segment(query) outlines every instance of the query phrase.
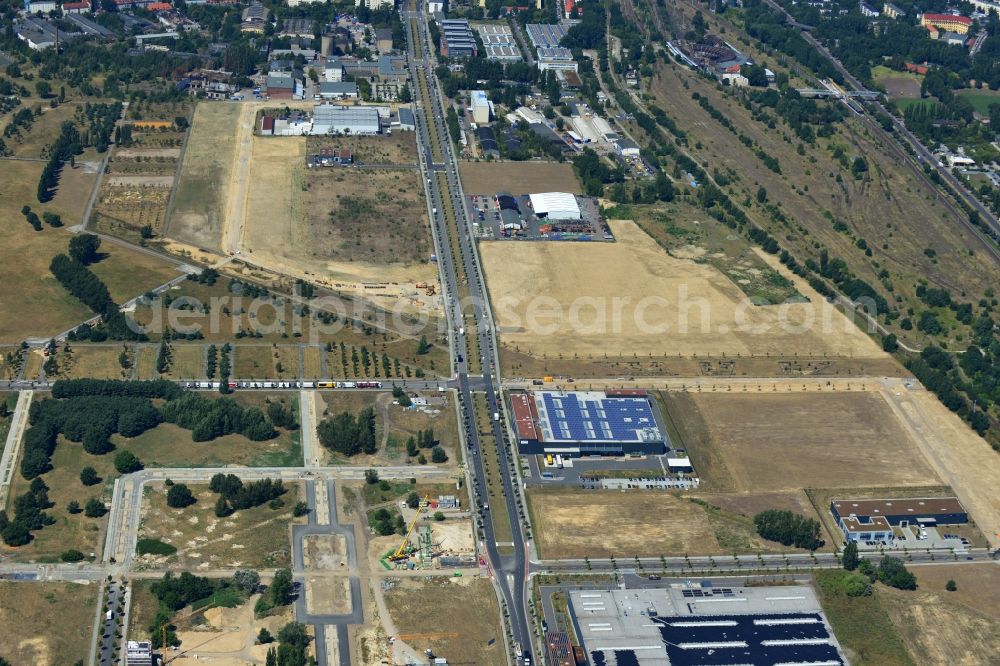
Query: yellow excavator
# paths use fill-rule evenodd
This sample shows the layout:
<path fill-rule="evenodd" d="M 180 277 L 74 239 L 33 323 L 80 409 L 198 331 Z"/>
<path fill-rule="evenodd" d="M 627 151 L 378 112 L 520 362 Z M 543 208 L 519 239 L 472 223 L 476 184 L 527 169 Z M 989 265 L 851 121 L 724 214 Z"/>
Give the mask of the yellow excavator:
<path fill-rule="evenodd" d="M 423 500 L 418 506 L 415 514 L 408 528 L 400 545 L 397 549 L 388 559 L 394 562 L 402 561 L 408 559 L 410 551 L 407 548 L 409 543 L 409 539 L 423 511 L 430 506 L 430 499 L 428 495 Z"/>

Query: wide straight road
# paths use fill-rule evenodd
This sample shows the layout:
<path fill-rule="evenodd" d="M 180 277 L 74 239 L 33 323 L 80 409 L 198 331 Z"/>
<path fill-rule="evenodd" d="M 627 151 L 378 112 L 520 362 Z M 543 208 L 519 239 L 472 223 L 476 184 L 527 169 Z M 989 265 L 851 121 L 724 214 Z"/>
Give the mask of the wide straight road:
<path fill-rule="evenodd" d="M 451 321 L 454 363 L 472 476 L 481 489 L 486 487 L 481 447 L 473 409 L 474 385 L 485 393 L 488 412 L 503 413 L 499 378 L 493 370 L 499 366 L 492 318 L 474 236 L 466 209 L 458 171 L 458 164 L 446 125 L 444 99 L 433 71 L 436 61 L 423 6 L 416 12 L 403 12 L 403 22 L 407 32 L 410 73 L 413 79 L 417 139 L 444 289 L 446 308 Z M 480 507 L 487 556 L 496 575 L 496 581 L 508 612 L 514 640 L 529 650 L 533 643 L 527 620 L 525 543 L 517 506 L 517 483 L 509 461 L 508 442 L 502 420 L 490 419 L 500 458 L 500 468 L 506 499 L 505 507 Z M 508 511 L 513 535 L 513 555 L 500 555 L 489 513 L 492 509 Z M 469 377 L 469 355 L 474 348 L 467 336 L 475 336 L 480 356 L 481 377 Z M 458 303 L 458 266 L 463 269 L 471 303 Z M 456 223 L 453 232 L 447 226 L 448 210 Z M 472 322 L 466 316 L 466 305 L 471 306 Z M 459 248 L 458 257 L 453 253 L 451 239 Z M 418 83 L 421 77 L 426 80 L 426 90 Z M 449 233 L 458 234 L 453 240 Z"/>

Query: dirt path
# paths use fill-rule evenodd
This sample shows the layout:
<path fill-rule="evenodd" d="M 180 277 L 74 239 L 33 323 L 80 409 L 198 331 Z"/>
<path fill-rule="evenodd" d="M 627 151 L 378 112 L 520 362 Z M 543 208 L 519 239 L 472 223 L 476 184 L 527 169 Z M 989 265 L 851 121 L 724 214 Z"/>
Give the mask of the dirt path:
<path fill-rule="evenodd" d="M 257 106 L 245 103 L 241 109 L 235 139 L 236 147 L 232 172 L 233 176 L 229 186 L 223 223 L 221 246 L 224 252 L 232 254 L 239 252 L 241 248 L 245 225 L 245 207 L 248 194 L 248 179 L 250 168 L 250 156 L 254 129 L 253 122 Z"/>
<path fill-rule="evenodd" d="M 987 442 L 977 435 L 956 415 L 943 406 L 932 393 L 921 388 L 909 389 L 903 381 L 887 383 L 884 395 L 901 422 L 911 433 L 926 457 L 945 483 L 950 484 L 993 548 L 1000 547 L 1000 474 L 1000 461 Z"/>
<path fill-rule="evenodd" d="M 357 539 L 356 545 L 358 573 L 362 580 L 367 582 L 375 602 L 375 612 L 377 617 L 370 618 L 370 622 L 379 621 L 387 636 L 396 637 L 391 646 L 392 660 L 393 664 L 422 663 L 425 656 L 404 642 L 398 639 L 399 632 L 392 619 L 385 602 L 382 586 L 382 572 L 373 568 L 373 564 L 369 554 L 369 534 L 367 528 L 356 529 Z M 369 508 L 361 497 L 354 515 L 361 517 L 365 516 Z"/>

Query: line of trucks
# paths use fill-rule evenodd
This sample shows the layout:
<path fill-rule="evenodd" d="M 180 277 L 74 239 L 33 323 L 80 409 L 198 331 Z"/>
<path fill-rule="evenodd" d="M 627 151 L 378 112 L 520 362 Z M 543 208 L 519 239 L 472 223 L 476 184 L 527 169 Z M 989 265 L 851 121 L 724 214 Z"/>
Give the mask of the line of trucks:
<path fill-rule="evenodd" d="M 282 388 L 287 389 L 291 388 L 320 389 L 379 389 L 383 387 L 382 382 L 376 381 L 343 382 L 323 381 L 230 381 L 227 386 L 231 389 L 269 389 Z M 199 381 L 197 382 L 186 382 L 184 387 L 192 389 L 217 389 L 221 386 L 220 382 Z"/>

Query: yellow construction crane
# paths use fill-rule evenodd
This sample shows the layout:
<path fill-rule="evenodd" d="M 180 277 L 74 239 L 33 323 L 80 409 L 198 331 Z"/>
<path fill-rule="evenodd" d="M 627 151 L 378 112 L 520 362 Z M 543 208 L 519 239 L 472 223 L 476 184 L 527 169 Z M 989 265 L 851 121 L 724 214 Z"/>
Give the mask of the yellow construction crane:
<path fill-rule="evenodd" d="M 408 559 L 407 546 L 411 535 L 423 510 L 430 505 L 430 500 L 429 496 L 425 496 L 423 502 L 417 506 L 415 514 L 409 526 L 399 547 L 389 558 L 390 561 L 396 562 Z"/>

